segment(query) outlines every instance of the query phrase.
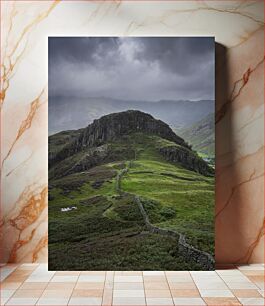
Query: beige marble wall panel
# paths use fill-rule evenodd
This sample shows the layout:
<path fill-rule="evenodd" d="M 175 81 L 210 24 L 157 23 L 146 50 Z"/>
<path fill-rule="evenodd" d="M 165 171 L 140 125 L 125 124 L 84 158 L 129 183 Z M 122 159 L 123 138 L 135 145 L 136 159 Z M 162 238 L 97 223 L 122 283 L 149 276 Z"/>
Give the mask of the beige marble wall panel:
<path fill-rule="evenodd" d="M 47 37 L 59 35 L 66 36 L 112 36 L 214 36 L 219 45 L 217 64 L 217 110 L 216 138 L 217 154 L 216 223 L 216 258 L 218 262 L 263 262 L 263 192 L 264 169 L 263 158 L 264 141 L 263 132 L 264 113 L 263 106 L 263 53 L 263 32 L 264 28 L 263 1 L 77 1 L 1 1 L 1 8 L 1 171 L 1 262 L 24 262 L 47 261 L 47 77 Z"/>

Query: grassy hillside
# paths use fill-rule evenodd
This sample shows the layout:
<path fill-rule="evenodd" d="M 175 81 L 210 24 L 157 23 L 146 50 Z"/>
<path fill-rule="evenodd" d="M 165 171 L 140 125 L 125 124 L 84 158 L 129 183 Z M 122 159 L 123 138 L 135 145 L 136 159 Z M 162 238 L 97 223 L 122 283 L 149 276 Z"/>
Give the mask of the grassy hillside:
<path fill-rule="evenodd" d="M 191 144 L 193 149 L 200 153 L 202 157 L 209 158 L 214 158 L 215 154 L 215 138 L 214 133 L 215 129 L 214 124 L 214 115 L 215 114 L 211 113 L 201 120 L 197 122 L 191 126 L 187 128 L 181 129 L 176 129 L 176 133 L 182 137 L 190 144 Z"/>
<path fill-rule="evenodd" d="M 162 228 L 173 229 L 185 235 L 188 242 L 199 249 L 213 254 L 214 238 L 213 218 L 214 208 L 214 179 L 183 168 L 182 166 L 165 161 L 159 153 L 159 147 L 173 144 L 159 137 L 138 133 L 123 137 L 119 140 L 108 144 L 115 152 L 123 151 L 125 146 L 135 154 L 129 160 L 126 154 L 114 155 L 120 157 L 120 160 L 106 163 L 84 171 L 49 180 L 49 268 L 60 270 L 87 270 L 171 270 L 200 269 L 198 264 L 188 262 L 179 254 L 176 239 L 149 232 L 146 227 L 142 216 L 134 200 L 134 195 L 140 196 L 152 224 L 157 225 Z M 117 175 L 128 166 L 130 171 L 125 172 L 120 182 L 122 193 L 117 191 Z M 77 208 L 63 213 L 60 208 L 73 207 Z"/>

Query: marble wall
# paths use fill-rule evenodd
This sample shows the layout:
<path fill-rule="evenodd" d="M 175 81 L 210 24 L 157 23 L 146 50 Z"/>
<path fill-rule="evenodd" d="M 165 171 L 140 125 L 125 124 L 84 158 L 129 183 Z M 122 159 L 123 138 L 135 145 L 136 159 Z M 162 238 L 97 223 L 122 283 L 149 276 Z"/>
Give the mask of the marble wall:
<path fill-rule="evenodd" d="M 47 36 L 67 36 L 111 36 L 216 36 L 216 150 L 217 164 L 216 187 L 216 259 L 218 263 L 262 262 L 264 258 L 264 211 L 263 207 L 264 191 L 264 136 L 263 132 L 264 116 L 263 94 L 264 72 L 264 16 L 263 1 L 240 1 L 78 1 L 1 1 L 1 167 L 1 255 L 0 262 L 47 262 L 47 123 Z"/>

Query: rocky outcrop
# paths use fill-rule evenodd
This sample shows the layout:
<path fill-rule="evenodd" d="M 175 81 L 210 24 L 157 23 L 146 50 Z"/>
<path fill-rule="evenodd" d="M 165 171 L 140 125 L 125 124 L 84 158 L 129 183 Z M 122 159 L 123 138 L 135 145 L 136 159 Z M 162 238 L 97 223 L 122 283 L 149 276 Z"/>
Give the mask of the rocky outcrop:
<path fill-rule="evenodd" d="M 66 167 L 64 166 L 59 170 L 50 171 L 51 177 L 58 177 L 58 171 L 62 174 L 68 174 L 86 170 L 103 162 L 117 160 L 126 154 L 129 160 L 131 157 L 131 152 L 128 148 L 124 151 L 118 153 L 112 149 L 108 150 L 107 144 L 112 142 L 119 141 L 124 136 L 139 133 L 158 136 L 163 139 L 170 141 L 172 145 L 162 147 L 158 147 L 159 152 L 170 162 L 177 163 L 190 170 L 195 171 L 203 175 L 213 175 L 214 171 L 207 163 L 196 154 L 182 138 L 176 135 L 168 125 L 160 120 L 156 120 L 150 115 L 140 111 L 131 110 L 122 112 L 110 114 L 102 117 L 96 120 L 85 128 L 75 131 L 68 131 L 59 133 L 49 137 L 49 168 L 51 169 L 54 165 L 58 165 L 57 169 L 61 167 L 60 163 L 64 160 L 66 161 Z M 72 159 L 75 154 L 76 158 Z"/>
<path fill-rule="evenodd" d="M 141 111 L 131 110 L 122 112 L 109 114 L 96 120 L 85 128 L 78 130 L 78 134 L 73 131 L 68 131 L 75 134 L 70 138 L 68 134 L 69 144 L 59 146 L 61 150 L 53 151 L 49 150 L 49 167 L 58 162 L 82 150 L 103 145 L 103 144 L 120 139 L 124 135 L 128 135 L 139 132 L 158 136 L 165 139 L 185 147 L 189 149 L 189 145 L 180 137 L 176 135 L 168 125 L 160 120 L 156 120 L 150 115 Z M 62 132 L 49 137 L 49 142 L 54 143 L 52 142 L 58 143 L 58 139 L 60 135 L 64 136 Z"/>
<path fill-rule="evenodd" d="M 49 171 L 49 179 L 57 178 L 61 177 L 75 173 L 85 171 L 91 169 L 91 168 L 101 164 L 106 160 L 107 160 L 109 152 L 108 145 L 104 145 L 97 147 L 89 148 L 81 154 L 71 155 L 69 157 L 63 158 L 64 160 L 58 163 L 55 163 L 54 167 L 51 167 Z M 64 148 L 61 154 L 67 154 Z"/>
<path fill-rule="evenodd" d="M 182 146 L 177 146 L 171 145 L 173 146 L 160 147 L 159 151 L 167 161 L 169 161 L 173 163 L 177 163 L 190 170 L 195 171 L 203 175 L 209 176 L 213 176 L 214 174 L 214 169 L 210 167 L 207 163 L 194 152 L 193 151 Z"/>
<path fill-rule="evenodd" d="M 61 177 L 75 173 L 86 171 L 92 168 L 109 162 L 118 161 L 125 158 L 129 159 L 134 157 L 134 151 L 130 148 L 120 148 L 114 149 L 111 145 L 107 144 L 103 144 L 103 145 L 95 147 L 90 148 L 90 147 L 85 148 L 81 153 L 81 151 L 68 157 L 51 167 L 49 171 L 49 179 L 52 179 Z"/>
<path fill-rule="evenodd" d="M 74 164 L 68 172 L 63 175 L 68 175 L 73 173 L 80 172 L 88 170 L 93 167 L 102 164 L 108 158 L 109 150 L 108 145 L 103 145 L 101 146 L 89 149 L 85 152 L 84 153 L 78 161 Z"/>
<path fill-rule="evenodd" d="M 115 113 L 101 117 L 101 118 L 96 120 L 85 129 L 79 138 L 79 142 L 81 146 L 97 146 L 103 143 L 114 140 L 121 137 L 123 135 L 128 135 L 133 133 L 142 132 L 148 134 L 156 135 L 180 145 L 187 147 L 189 147 L 181 137 L 177 136 L 167 124 L 160 120 L 156 120 L 149 114 L 139 111 L 133 110 L 129 110 L 124 112 Z"/>

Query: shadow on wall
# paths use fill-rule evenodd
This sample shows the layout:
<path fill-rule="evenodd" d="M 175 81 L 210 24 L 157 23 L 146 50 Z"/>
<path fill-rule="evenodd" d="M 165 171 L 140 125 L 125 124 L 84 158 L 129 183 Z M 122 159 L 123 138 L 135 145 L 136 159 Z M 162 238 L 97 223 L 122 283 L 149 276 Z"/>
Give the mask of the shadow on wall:
<path fill-rule="evenodd" d="M 226 257 L 224 248 L 229 248 L 231 241 L 230 237 L 226 237 L 228 231 L 231 231 L 232 236 L 237 236 L 237 249 L 244 249 L 244 238 L 240 234 L 240 218 L 234 218 L 233 226 L 226 220 L 225 220 L 223 212 L 233 199 L 227 197 L 228 188 L 232 188 L 231 184 L 233 181 L 233 186 L 237 185 L 240 180 L 235 167 L 232 166 L 234 161 L 233 154 L 236 144 L 234 136 L 232 120 L 232 114 L 230 110 L 231 101 L 229 84 L 230 84 L 228 69 L 229 62 L 228 64 L 227 48 L 217 42 L 215 45 L 216 54 L 215 52 L 215 91 L 216 95 L 215 130 L 216 173 L 215 212 L 215 257 L 216 263 L 230 263 L 224 258 Z M 224 181 L 220 176 L 226 171 L 225 167 L 230 167 L 229 172 L 230 180 L 226 182 L 226 186 L 224 186 Z M 240 205 L 237 205 L 234 209 L 235 216 L 240 215 Z M 231 203 L 234 205 L 237 203 Z"/>
<path fill-rule="evenodd" d="M 246 220 L 242 220 L 242 212 L 243 194 L 236 188 L 242 184 L 242 175 L 238 166 L 236 166 L 236 155 L 237 147 L 235 126 L 233 123 L 233 112 L 231 109 L 233 90 L 229 85 L 231 82 L 228 69 L 229 65 L 227 53 L 227 48 L 220 44 L 215 44 L 216 49 L 215 62 L 216 67 L 215 76 L 216 109 L 215 122 L 215 135 L 216 169 L 215 212 L 215 257 L 216 263 L 234 263 L 247 262 L 248 260 L 242 252 L 242 250 L 246 250 L 246 236 L 241 234 L 246 231 Z M 239 251 L 243 258 L 237 257 Z M 234 200 L 235 191 L 238 194 Z"/>
<path fill-rule="evenodd" d="M 231 122 L 231 116 L 229 119 L 225 129 L 220 129 L 220 122 L 225 115 L 228 107 L 229 101 L 229 93 L 228 82 L 229 84 L 228 76 L 227 59 L 226 55 L 227 51 L 226 47 L 218 43 L 215 43 L 215 143 L 216 165 L 215 204 L 215 257 L 216 263 L 222 262 L 222 257 L 220 257 L 220 253 L 222 253 L 222 244 L 223 238 L 222 231 L 222 227 L 218 226 L 217 219 L 221 217 L 220 214 L 222 207 L 222 190 L 221 185 L 220 174 L 222 162 L 222 152 L 227 151 L 231 151 L 233 145 L 232 136 L 230 133 L 232 129 Z M 232 172 L 231 175 L 236 177 L 236 174 Z"/>

